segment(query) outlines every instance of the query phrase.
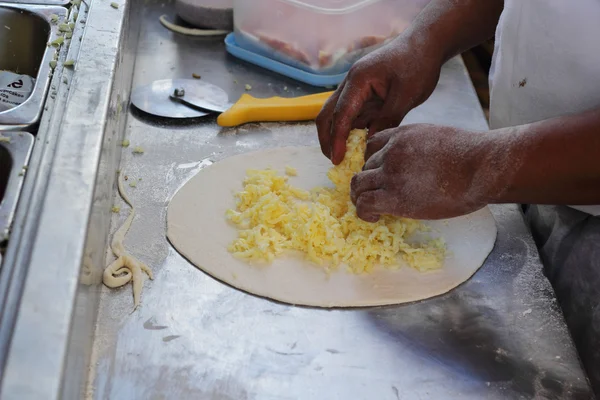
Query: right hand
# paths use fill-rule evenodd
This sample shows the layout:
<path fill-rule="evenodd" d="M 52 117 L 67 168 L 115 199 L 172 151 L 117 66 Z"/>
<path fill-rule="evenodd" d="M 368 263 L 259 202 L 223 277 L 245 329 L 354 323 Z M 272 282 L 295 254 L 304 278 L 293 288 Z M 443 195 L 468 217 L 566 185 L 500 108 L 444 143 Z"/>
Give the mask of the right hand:
<path fill-rule="evenodd" d="M 429 51 L 426 46 L 413 44 L 409 38 L 400 37 L 357 61 L 349 71 L 345 79 L 325 104 L 316 121 L 320 144 L 323 153 L 336 165 L 343 160 L 346 150 L 346 141 L 350 131 L 356 128 L 368 128 L 370 136 L 380 131 L 398 126 L 406 114 L 413 108 L 421 104 L 431 95 L 438 81 L 442 64 L 442 55 L 435 51 Z"/>

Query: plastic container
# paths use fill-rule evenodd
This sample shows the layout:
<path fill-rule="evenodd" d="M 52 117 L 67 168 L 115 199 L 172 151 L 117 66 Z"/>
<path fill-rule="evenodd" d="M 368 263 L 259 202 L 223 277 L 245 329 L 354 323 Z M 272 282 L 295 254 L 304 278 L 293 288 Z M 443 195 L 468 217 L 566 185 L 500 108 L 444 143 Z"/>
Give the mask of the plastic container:
<path fill-rule="evenodd" d="M 191 25 L 199 28 L 212 29 L 233 30 L 233 0 L 176 0 L 175 5 L 176 11 L 180 18 Z"/>
<path fill-rule="evenodd" d="M 302 70 L 290 65 L 282 63 L 271 58 L 266 57 L 243 48 L 237 44 L 234 34 L 231 33 L 226 36 L 225 41 L 227 51 L 234 56 L 251 63 L 272 71 L 278 73 L 307 84 L 320 87 L 330 88 L 331 89 L 342 81 L 347 73 L 329 75 L 325 74 L 316 74 Z"/>
<path fill-rule="evenodd" d="M 395 37 L 406 29 L 417 15 L 430 0 L 239 0 L 234 0 L 234 29 L 236 42 L 241 47 L 256 53 L 312 73 L 332 75 L 346 72 L 357 59 L 374 50 Z"/>

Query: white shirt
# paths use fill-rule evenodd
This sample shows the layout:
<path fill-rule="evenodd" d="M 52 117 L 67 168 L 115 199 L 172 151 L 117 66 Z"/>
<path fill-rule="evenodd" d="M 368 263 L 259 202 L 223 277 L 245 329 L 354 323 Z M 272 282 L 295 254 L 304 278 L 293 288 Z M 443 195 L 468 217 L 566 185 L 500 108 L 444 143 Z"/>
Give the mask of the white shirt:
<path fill-rule="evenodd" d="M 492 129 L 523 124 L 568 114 L 577 113 L 600 107 L 600 0 L 505 0 L 505 7 L 498 25 L 494 55 L 490 75 L 491 98 L 490 103 L 490 125 Z M 600 205 L 573 207 L 594 215 L 600 215 Z"/>

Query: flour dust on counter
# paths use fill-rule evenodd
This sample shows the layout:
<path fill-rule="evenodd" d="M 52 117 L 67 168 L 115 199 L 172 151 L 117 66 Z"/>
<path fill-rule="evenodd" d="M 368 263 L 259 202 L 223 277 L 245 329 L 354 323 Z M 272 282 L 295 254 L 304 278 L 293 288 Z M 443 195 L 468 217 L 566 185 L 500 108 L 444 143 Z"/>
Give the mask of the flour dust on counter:
<path fill-rule="evenodd" d="M 481 266 L 494 246 L 497 232 L 495 221 L 487 207 L 467 216 L 441 221 L 415 221 L 390 218 L 373 225 L 371 232 L 361 238 L 368 242 L 349 242 L 351 232 L 331 233 L 344 217 L 357 220 L 346 230 L 355 231 L 362 229 L 356 217 L 354 208 L 349 199 L 350 170 L 339 173 L 316 147 L 299 146 L 270 149 L 230 157 L 202 170 L 179 190 L 169 204 L 167 215 L 167 236 L 173 246 L 194 265 L 215 278 L 236 288 L 260 296 L 291 304 L 321 307 L 357 307 L 396 304 L 421 300 L 445 293 L 469 279 Z M 322 230 L 317 241 L 303 235 L 302 214 L 294 223 L 293 230 L 286 226 L 271 235 L 267 242 L 254 241 L 248 229 L 255 228 L 260 236 L 291 215 L 306 212 L 309 218 L 324 209 L 340 207 L 329 201 L 318 203 L 324 192 L 331 197 L 342 181 L 346 183 L 348 211 L 327 213 L 326 222 L 310 226 L 308 231 Z M 256 211 L 253 215 L 240 213 L 240 196 L 233 195 L 245 191 L 254 191 L 253 200 L 278 197 L 282 198 L 296 197 L 275 220 L 268 204 L 253 204 Z M 411 253 L 436 254 L 427 243 L 442 241 L 446 247 L 445 256 L 438 266 L 431 262 L 422 269 Z M 383 231 L 393 233 L 378 245 L 384 253 L 386 244 L 400 248 L 397 254 L 375 257 L 360 258 Z M 271 193 L 259 185 L 256 177 L 277 182 Z M 288 245 L 294 237 L 311 243 L 308 247 Z M 252 221 L 258 219 L 275 221 L 270 227 L 262 223 L 252 227 Z M 276 246 L 274 241 L 289 243 L 271 253 L 268 249 Z M 317 242 L 329 251 L 314 253 Z M 392 227 L 401 225 L 406 231 L 399 233 Z M 347 257 L 339 252 L 357 254 L 357 258 Z M 296 175 L 287 174 L 292 166 Z M 262 252 L 264 256 L 246 257 Z"/>

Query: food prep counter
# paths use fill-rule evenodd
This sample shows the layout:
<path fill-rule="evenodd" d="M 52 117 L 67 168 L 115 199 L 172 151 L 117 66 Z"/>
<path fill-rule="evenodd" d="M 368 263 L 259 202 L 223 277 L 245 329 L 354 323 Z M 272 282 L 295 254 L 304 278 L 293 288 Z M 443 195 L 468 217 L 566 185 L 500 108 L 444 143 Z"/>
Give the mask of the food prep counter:
<path fill-rule="evenodd" d="M 34 173 L 27 177 L 0 277 L 1 296 L 0 357 L 3 367 L 0 394 L 1 399 L 360 399 L 589 399 L 593 397 L 549 282 L 544 277 L 538 254 L 517 205 L 492 206 L 499 232 L 495 247 L 484 265 L 470 280 L 446 295 L 413 304 L 348 310 L 326 310 L 280 304 L 243 293 L 217 281 L 195 268 L 172 248 L 165 237 L 167 204 L 179 187 L 202 168 L 229 156 L 267 147 L 318 144 L 314 123 L 257 123 L 221 130 L 213 117 L 175 122 L 152 117 L 128 107 L 130 88 L 167 78 L 190 78 L 193 73 L 224 89 L 234 101 L 251 85 L 253 96 L 288 96 L 315 93 L 319 91 L 227 56 L 221 39 L 183 37 L 167 30 L 158 22 L 159 15 L 173 12 L 172 2 L 118 2 L 118 9 L 101 0 L 91 0 L 89 13 L 79 12 L 87 21 L 68 57 L 78 60 L 53 100 L 49 98 L 40 126 L 46 144 L 33 150 Z M 406 117 L 405 123 L 426 122 L 483 130 L 488 127 L 461 58 L 454 58 L 445 65 L 433 97 Z M 152 268 L 155 280 L 145 282 L 141 306 L 134 312 L 130 285 L 112 291 L 101 285 L 102 270 L 113 259 L 107 249 L 109 235 L 126 219 L 128 207 L 111 214 L 113 204 L 121 204 L 115 186 L 116 169 L 138 181 L 138 186 L 125 188 L 138 212 L 124 243 L 127 250 Z M 132 147 L 142 146 L 144 154 L 133 154 Z M 132 146 L 120 146 L 126 136 Z"/>

